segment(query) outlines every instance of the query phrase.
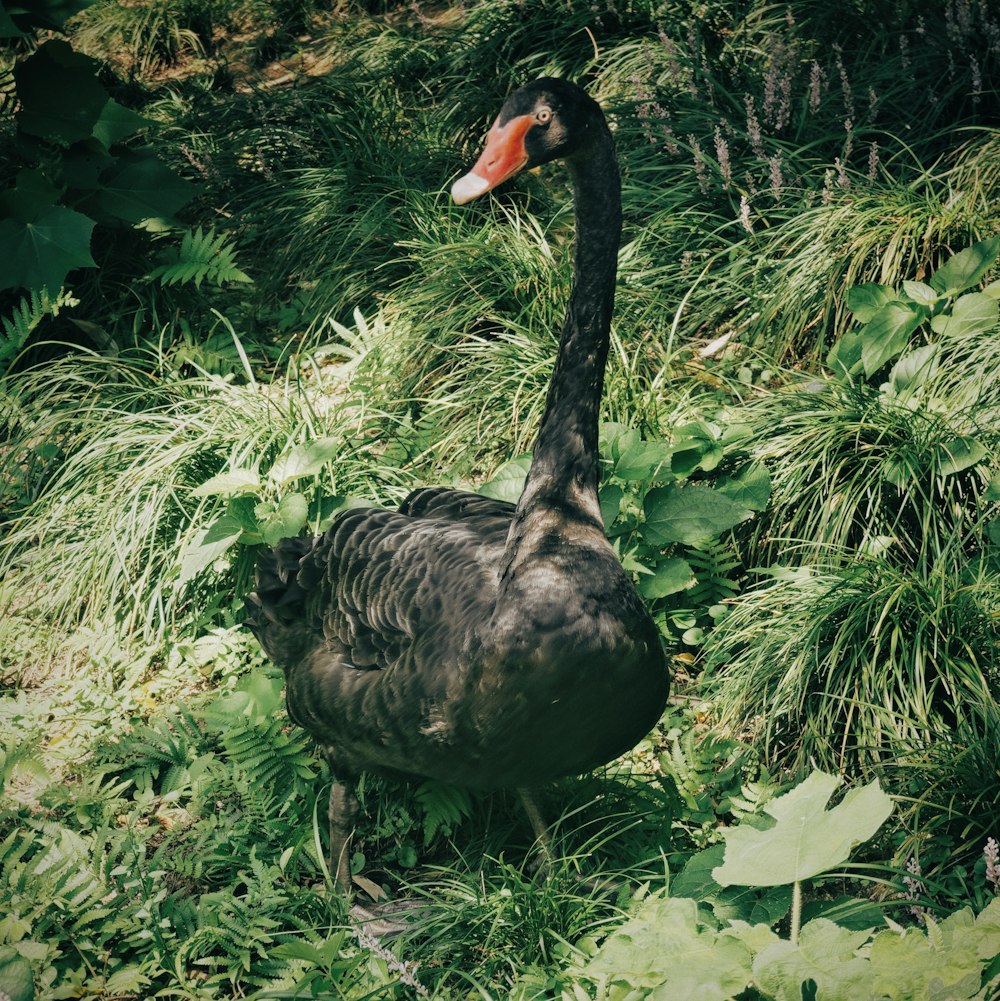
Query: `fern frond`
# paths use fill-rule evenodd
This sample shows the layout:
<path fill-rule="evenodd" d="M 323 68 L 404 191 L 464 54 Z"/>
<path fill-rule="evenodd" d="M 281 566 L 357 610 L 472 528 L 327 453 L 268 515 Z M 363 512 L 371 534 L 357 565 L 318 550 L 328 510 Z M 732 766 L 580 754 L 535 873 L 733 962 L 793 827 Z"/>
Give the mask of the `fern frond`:
<path fill-rule="evenodd" d="M 22 298 L 9 317 L 0 317 L 0 366 L 14 357 L 24 346 L 30 335 L 42 320 L 49 316 L 57 316 L 61 308 L 79 305 L 79 300 L 74 298 L 70 292 L 62 290 L 55 296 L 51 296 L 46 289 L 31 291 Z"/>
<path fill-rule="evenodd" d="M 471 813 L 471 802 L 468 790 L 432 781 L 428 781 L 421 784 L 414 792 L 414 796 L 424 812 L 423 825 L 424 845 L 428 846 L 437 833 L 451 834 L 460 822 Z"/>
<path fill-rule="evenodd" d="M 237 267 L 235 261 L 235 248 L 226 234 L 216 234 L 214 229 L 204 230 L 200 226 L 195 230 L 186 230 L 179 248 L 169 248 L 163 255 L 165 262 L 154 269 L 150 274 L 150 278 L 158 278 L 162 285 L 186 284 L 193 282 L 198 288 L 206 279 L 221 287 L 226 282 L 252 283 L 252 279 Z"/>

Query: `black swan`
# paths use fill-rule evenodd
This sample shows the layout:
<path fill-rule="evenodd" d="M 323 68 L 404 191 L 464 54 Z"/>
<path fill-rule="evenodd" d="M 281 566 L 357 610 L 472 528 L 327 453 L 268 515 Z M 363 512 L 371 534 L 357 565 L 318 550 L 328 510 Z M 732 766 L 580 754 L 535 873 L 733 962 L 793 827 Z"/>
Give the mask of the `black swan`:
<path fill-rule="evenodd" d="M 657 629 L 605 536 L 598 499 L 598 420 L 614 295 L 621 222 L 620 183 L 612 135 L 597 103 L 575 84 L 547 77 L 528 84 L 507 97 L 477 164 L 451 188 L 459 205 L 480 196 L 521 170 L 562 158 L 572 177 L 577 224 L 572 292 L 526 485 L 516 506 L 468 492 L 436 487 L 411 492 L 398 511 L 349 508 L 320 539 L 288 539 L 258 559 L 256 592 L 247 597 L 247 622 L 270 658 L 285 671 L 289 716 L 315 737 L 337 778 L 330 793 L 331 864 L 343 889 L 351 890 L 349 843 L 357 806 L 351 782 L 362 771 L 430 778 L 467 787 L 517 787 L 542 843 L 545 830 L 529 789 L 557 777 L 586 772 L 629 750 L 653 727 L 665 705 L 670 685 Z"/>

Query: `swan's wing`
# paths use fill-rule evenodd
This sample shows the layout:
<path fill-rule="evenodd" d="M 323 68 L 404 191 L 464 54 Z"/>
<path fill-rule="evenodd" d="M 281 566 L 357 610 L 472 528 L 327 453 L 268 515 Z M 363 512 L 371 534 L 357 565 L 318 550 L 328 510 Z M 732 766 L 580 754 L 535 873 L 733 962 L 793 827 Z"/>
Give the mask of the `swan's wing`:
<path fill-rule="evenodd" d="M 406 771 L 405 753 L 413 753 L 417 735 L 443 723 L 437 716 L 442 706 L 462 702 L 453 695 L 468 682 L 464 674 L 472 650 L 477 650 L 476 631 L 491 616 L 497 589 L 496 568 L 503 546 L 486 540 L 468 524 L 436 518 L 420 518 L 381 509 L 351 509 L 343 513 L 324 536 L 316 540 L 287 540 L 260 558 L 256 592 L 248 598 L 248 623 L 272 660 L 285 670 L 290 715 L 332 750 L 346 768 L 390 767 Z"/>
<path fill-rule="evenodd" d="M 477 532 L 481 537 L 500 543 L 505 542 L 515 510 L 515 505 L 504 501 L 492 499 L 473 492 L 441 487 L 417 489 L 410 493 L 400 506 L 400 512 L 414 518 L 444 520 L 463 523 Z"/>

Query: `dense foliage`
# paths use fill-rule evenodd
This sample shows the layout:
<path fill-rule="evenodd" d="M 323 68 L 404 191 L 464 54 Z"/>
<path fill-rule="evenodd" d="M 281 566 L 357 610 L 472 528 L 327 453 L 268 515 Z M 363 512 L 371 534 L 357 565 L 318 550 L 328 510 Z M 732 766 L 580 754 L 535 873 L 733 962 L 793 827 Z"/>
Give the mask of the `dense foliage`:
<path fill-rule="evenodd" d="M 981 0 L 860 0 L 844 5 L 676 0 L 470 0 L 452 5 L 270 0 L 4 0 L 0 10 L 0 970 L 0 998 L 284 997 L 902 999 L 1000 997 L 1000 831 L 1000 352 L 1000 16 Z M 534 873 L 530 830 L 512 798 L 367 779 L 353 865 L 364 891 L 427 901 L 418 927 L 389 944 L 351 924 L 324 866 L 326 764 L 284 714 L 280 682 L 239 622 L 254 546 L 325 527 L 346 504 L 396 502 L 414 485 L 445 482 L 516 497 L 540 414 L 570 280 L 570 191 L 557 168 L 522 177 L 471 207 L 450 205 L 447 184 L 474 159 L 489 121 L 510 88 L 544 73 L 581 81 L 609 110 L 622 163 L 626 217 L 601 439 L 602 507 L 609 535 L 658 621 L 675 673 L 675 698 L 651 738 L 611 769 L 543 792 L 557 825 L 558 858 L 544 876 Z"/>

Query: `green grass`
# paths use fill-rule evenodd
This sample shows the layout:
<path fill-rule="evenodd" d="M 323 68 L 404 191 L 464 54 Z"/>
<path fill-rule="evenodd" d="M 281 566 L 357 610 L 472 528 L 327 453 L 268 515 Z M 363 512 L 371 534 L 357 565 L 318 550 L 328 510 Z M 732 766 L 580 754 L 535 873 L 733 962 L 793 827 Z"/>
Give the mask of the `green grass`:
<path fill-rule="evenodd" d="M 674 880 L 693 851 L 714 846 L 812 760 L 859 780 L 876 775 L 900 798 L 896 816 L 868 857 L 897 889 L 911 859 L 926 877 L 923 901 L 943 914 L 968 901 L 980 911 L 994 895 L 982 852 L 994 824 L 998 685 L 997 463 L 1000 389 L 995 330 L 947 337 L 918 400 L 830 379 L 821 362 L 853 321 L 846 294 L 857 283 L 924 280 L 957 250 L 1000 230 L 997 19 L 986 4 L 718 4 L 512 0 L 456 6 L 188 1 L 164 5 L 96 3 L 70 24 L 74 45 L 102 60 L 116 99 L 149 117 L 148 143 L 200 192 L 166 231 L 95 229 L 94 268 L 72 274 L 73 305 L 27 329 L 0 387 L 0 723 L 1 896 L 11 902 L 0 945 L 27 943 L 41 991 L 126 997 L 409 996 L 399 962 L 433 998 L 549 998 L 584 989 L 575 972 L 629 909 L 627 894 L 604 896 L 575 881 L 592 866 L 632 887 Z M 731 469 L 732 447 L 767 464 L 771 505 L 713 550 L 684 552 L 710 585 L 712 561 L 725 561 L 724 588 L 698 615 L 698 643 L 671 642 L 678 701 L 629 776 L 563 782 L 547 799 L 560 821 L 556 864 L 547 881 L 531 873 L 529 831 L 511 797 L 471 797 L 454 816 L 430 792 L 370 779 L 356 843 L 366 870 L 395 892 L 428 899 L 430 923 L 383 955 L 343 931 L 343 905 L 324 886 L 324 768 L 281 711 L 279 689 L 238 620 L 252 550 L 241 543 L 210 549 L 210 531 L 235 517 L 252 543 L 284 497 L 306 498 L 304 531 L 321 527 L 344 497 L 391 505 L 419 483 L 480 484 L 533 443 L 569 286 L 572 221 L 565 173 L 557 166 L 518 178 L 475 206 L 453 207 L 447 188 L 477 158 L 486 129 L 510 88 L 544 72 L 581 80 L 609 111 L 622 164 L 625 224 L 603 417 L 668 442 L 698 420 L 726 435 L 725 462 L 713 469 L 709 442 L 693 478 L 710 483 Z M 162 252 L 199 227 L 224 239 L 253 285 L 162 285 L 152 276 Z M 289 482 L 269 475 L 276 458 L 317 439 L 332 457 Z M 245 492 L 204 485 L 232 471 L 260 478 Z M 984 456 L 956 469 L 954 441 L 974 437 Z M 21 297 L 4 292 L 0 310 L 9 316 Z M 690 595 L 656 600 L 674 612 Z M 642 515 L 623 513 L 625 539 Z"/>

